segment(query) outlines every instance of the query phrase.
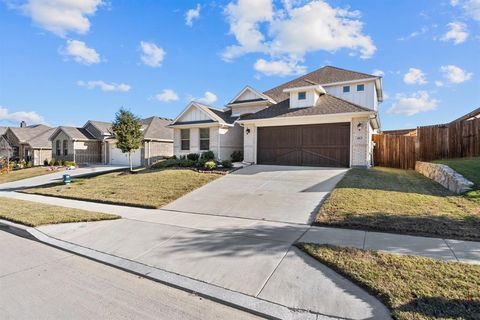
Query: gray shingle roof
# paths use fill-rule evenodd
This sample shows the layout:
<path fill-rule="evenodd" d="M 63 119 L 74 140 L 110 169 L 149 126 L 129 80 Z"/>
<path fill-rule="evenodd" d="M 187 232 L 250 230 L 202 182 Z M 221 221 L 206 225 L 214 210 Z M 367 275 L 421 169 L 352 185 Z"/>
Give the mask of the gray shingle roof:
<path fill-rule="evenodd" d="M 28 143 L 32 149 L 50 149 L 52 148 L 52 144 L 49 138 L 53 133 L 56 129 L 57 128 L 52 128 L 37 136 L 31 139 Z"/>
<path fill-rule="evenodd" d="M 173 140 L 173 130 L 167 126 L 170 125 L 172 121 L 171 119 L 163 118 L 154 116 L 149 118 L 147 118 L 140 121 L 146 126 L 144 133 L 144 139 L 151 140 Z"/>
<path fill-rule="evenodd" d="M 97 121 L 89 120 L 90 123 L 95 126 L 98 130 L 104 134 L 110 133 L 112 125 L 113 124 L 109 122 Z"/>
<path fill-rule="evenodd" d="M 225 122 L 225 123 L 232 124 L 239 118 L 237 117 L 232 117 L 232 111 L 230 110 L 224 111 L 216 109 L 208 108 L 213 112 Z"/>
<path fill-rule="evenodd" d="M 1 127 L 0 125 L 0 136 L 1 136 L 6 132 L 7 128 L 8 127 Z"/>
<path fill-rule="evenodd" d="M 250 115 L 242 116 L 242 120 L 251 120 L 271 118 L 279 118 L 301 116 L 320 115 L 342 113 L 363 112 L 367 111 L 374 112 L 374 111 L 328 94 L 322 94 L 319 98 L 316 106 L 304 108 L 297 108 L 291 109 L 289 98 L 277 104 Z"/>
<path fill-rule="evenodd" d="M 76 140 L 96 140 L 94 136 L 90 134 L 87 130 L 83 128 L 71 127 L 62 126 L 57 129 L 61 130 L 67 134 L 71 139 Z"/>
<path fill-rule="evenodd" d="M 52 128 L 41 124 L 39 125 L 34 125 L 26 127 L 8 127 L 11 131 L 17 138 L 20 142 L 21 143 L 29 143 L 29 141 L 47 131 Z"/>
<path fill-rule="evenodd" d="M 322 85 L 326 84 L 346 81 L 359 80 L 371 78 L 378 78 L 378 76 L 352 71 L 330 66 L 326 66 L 307 74 L 264 92 L 264 94 L 279 102 L 289 98 L 289 94 L 283 92 L 284 89 L 318 84 Z"/>

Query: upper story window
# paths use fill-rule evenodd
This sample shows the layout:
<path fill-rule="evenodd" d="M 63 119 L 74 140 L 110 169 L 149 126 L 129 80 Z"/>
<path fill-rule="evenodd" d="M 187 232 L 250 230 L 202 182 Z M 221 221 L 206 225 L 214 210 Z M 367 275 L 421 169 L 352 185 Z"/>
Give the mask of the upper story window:
<path fill-rule="evenodd" d="M 201 128 L 199 129 L 200 143 L 200 150 L 205 151 L 209 150 L 210 149 L 209 140 L 209 135 L 210 131 L 209 128 Z"/>
<path fill-rule="evenodd" d="M 60 140 L 56 140 L 56 155 L 59 156 L 61 155 L 61 142 Z"/>
<path fill-rule="evenodd" d="M 349 93 L 350 91 L 350 86 L 343 86 L 343 93 Z"/>
<path fill-rule="evenodd" d="M 304 91 L 300 92 L 298 92 L 298 100 L 305 100 L 306 98 L 306 92 Z"/>
<path fill-rule="evenodd" d="M 365 89 L 365 88 L 364 84 L 358 84 L 357 87 L 357 91 L 364 91 Z"/>
<path fill-rule="evenodd" d="M 181 129 L 181 150 L 189 150 L 190 148 L 190 129 Z"/>
<path fill-rule="evenodd" d="M 63 155 L 67 156 L 68 154 L 68 144 L 67 140 L 63 140 Z"/>

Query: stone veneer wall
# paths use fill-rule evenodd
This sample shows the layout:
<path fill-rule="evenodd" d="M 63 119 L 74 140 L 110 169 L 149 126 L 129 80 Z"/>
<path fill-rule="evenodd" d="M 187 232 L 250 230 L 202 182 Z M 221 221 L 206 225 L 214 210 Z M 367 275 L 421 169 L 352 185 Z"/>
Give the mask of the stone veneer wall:
<path fill-rule="evenodd" d="M 455 193 L 460 194 L 469 191 L 473 185 L 473 183 L 466 179 L 447 165 L 431 163 L 427 162 L 417 161 L 415 165 L 415 170 L 420 173 L 429 178 L 439 183 L 446 188 Z"/>

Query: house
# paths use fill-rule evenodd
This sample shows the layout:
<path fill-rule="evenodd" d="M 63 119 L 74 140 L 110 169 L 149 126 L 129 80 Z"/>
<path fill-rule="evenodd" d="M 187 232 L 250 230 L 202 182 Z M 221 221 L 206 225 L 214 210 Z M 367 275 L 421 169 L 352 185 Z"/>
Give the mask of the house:
<path fill-rule="evenodd" d="M 128 154 L 124 154 L 115 145 L 116 141 L 111 131 L 111 123 L 98 121 L 89 120 L 82 128 L 61 126 L 56 129 L 50 137 L 53 158 L 62 161 L 66 160 L 75 162 L 79 164 L 99 164 L 128 165 Z M 142 125 L 143 137 L 141 148 L 132 153 L 132 162 L 134 166 L 147 166 L 164 157 L 168 157 L 173 155 L 173 130 L 168 127 L 172 120 L 156 117 L 152 117 L 141 120 Z"/>
<path fill-rule="evenodd" d="M 245 162 L 263 164 L 347 167 L 361 166 L 366 168 L 372 164 L 373 145 L 371 135 L 381 127 L 378 115 L 378 105 L 383 101 L 382 81 L 381 77 L 334 67 L 327 66 L 263 92 L 249 86 L 244 88 L 221 110 L 194 102 L 190 103 L 172 123 L 174 130 L 174 152 L 177 156 L 209 149 L 213 151 L 218 159 L 229 159 L 229 152 L 234 149 L 243 151 Z"/>
<path fill-rule="evenodd" d="M 12 159 L 21 160 L 28 162 L 32 161 L 32 164 L 36 166 L 43 165 L 45 161 L 50 161 L 51 157 L 51 144 L 48 139 L 50 135 L 54 130 L 54 129 L 41 124 L 28 126 L 23 120 L 19 127 L 8 127 L 2 135 L 12 148 Z"/>

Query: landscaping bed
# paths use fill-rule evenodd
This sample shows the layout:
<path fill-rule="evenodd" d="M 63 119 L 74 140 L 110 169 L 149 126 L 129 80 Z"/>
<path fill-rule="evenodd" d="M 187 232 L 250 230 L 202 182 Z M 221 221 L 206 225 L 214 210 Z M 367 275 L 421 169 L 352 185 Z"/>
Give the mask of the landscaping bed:
<path fill-rule="evenodd" d="M 73 222 L 78 222 L 95 221 L 116 219 L 120 218 L 119 216 L 110 214 L 93 212 L 82 210 L 38 203 L 34 202 L 12 199 L 1 197 L 0 200 L 1 204 L 0 209 L 0 219 L 2 219 L 29 226 L 34 227 L 47 224 L 53 224 Z"/>
<path fill-rule="evenodd" d="M 467 179 L 474 183 L 472 190 L 464 194 L 471 199 L 475 201 L 480 203 L 480 157 L 475 158 L 448 159 L 432 161 L 435 163 L 444 164 L 450 167 L 459 173 Z"/>
<path fill-rule="evenodd" d="M 159 208 L 204 185 L 218 178 L 218 174 L 200 173 L 189 169 L 163 170 L 146 169 L 133 174 L 126 174 L 123 172 L 108 173 L 93 177 L 81 178 L 74 178 L 72 183 L 68 185 L 64 185 L 60 183 L 51 185 L 22 190 L 22 192 L 73 199 L 106 203 L 126 205 L 148 208 Z"/>
<path fill-rule="evenodd" d="M 414 171 L 379 167 L 369 169 L 351 169 L 338 184 L 321 208 L 316 218 L 316 224 L 320 225 L 378 231 L 467 240 L 480 240 L 480 203 L 473 201 L 468 197 L 454 194 L 437 183 Z"/>
<path fill-rule="evenodd" d="M 375 296 L 391 310 L 393 318 L 398 320 L 457 319 L 480 319 L 480 266 L 453 262 L 448 262 L 422 257 L 404 256 L 350 248 L 342 248 L 310 244 L 303 244 L 299 246 L 306 252 L 321 262 L 365 289 Z"/>

